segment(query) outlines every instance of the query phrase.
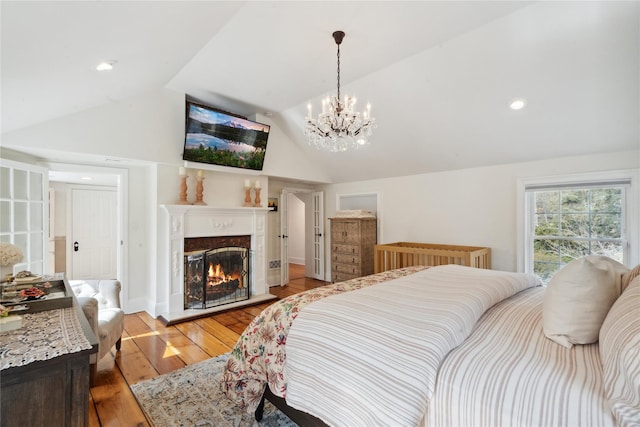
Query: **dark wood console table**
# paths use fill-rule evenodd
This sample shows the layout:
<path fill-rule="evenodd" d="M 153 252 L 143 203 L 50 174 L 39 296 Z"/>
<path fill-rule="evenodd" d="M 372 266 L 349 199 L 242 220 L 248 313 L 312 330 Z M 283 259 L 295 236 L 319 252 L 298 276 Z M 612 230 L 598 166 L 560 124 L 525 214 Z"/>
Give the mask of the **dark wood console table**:
<path fill-rule="evenodd" d="M 74 296 L 73 303 L 82 331 L 92 348 L 58 356 L 47 360 L 35 361 L 22 366 L 10 367 L 0 371 L 0 423 L 3 427 L 20 426 L 86 426 L 88 422 L 90 379 L 90 370 L 89 361 L 90 355 L 98 352 L 98 342 Z M 74 294 L 65 279 L 65 286 L 70 295 Z"/>

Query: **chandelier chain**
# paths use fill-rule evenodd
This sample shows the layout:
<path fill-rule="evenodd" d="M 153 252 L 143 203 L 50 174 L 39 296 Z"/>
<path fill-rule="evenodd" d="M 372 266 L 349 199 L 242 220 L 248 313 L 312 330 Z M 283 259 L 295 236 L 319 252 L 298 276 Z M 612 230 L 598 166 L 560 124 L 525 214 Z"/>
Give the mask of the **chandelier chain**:
<path fill-rule="evenodd" d="M 337 96 L 339 100 L 340 98 L 340 44 L 338 44 L 337 47 Z"/>

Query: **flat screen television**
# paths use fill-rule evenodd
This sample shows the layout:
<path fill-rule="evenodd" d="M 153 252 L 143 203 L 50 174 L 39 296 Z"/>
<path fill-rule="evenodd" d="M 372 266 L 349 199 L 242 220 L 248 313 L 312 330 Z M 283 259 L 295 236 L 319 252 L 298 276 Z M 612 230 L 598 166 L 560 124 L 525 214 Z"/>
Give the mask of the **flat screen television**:
<path fill-rule="evenodd" d="M 262 170 L 265 156 L 270 126 L 252 121 L 224 112 L 203 104 L 186 101 L 186 109 L 185 140 L 183 154 L 183 160 L 215 165 L 257 170 Z"/>

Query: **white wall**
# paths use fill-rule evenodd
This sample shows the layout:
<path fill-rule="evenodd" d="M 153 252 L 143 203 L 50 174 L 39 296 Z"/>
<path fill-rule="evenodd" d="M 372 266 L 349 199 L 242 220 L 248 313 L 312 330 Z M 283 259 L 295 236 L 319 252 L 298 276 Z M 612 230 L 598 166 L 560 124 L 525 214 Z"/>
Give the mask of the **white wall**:
<path fill-rule="evenodd" d="M 382 232 L 378 239 L 380 243 L 407 241 L 492 247 L 492 267 L 498 270 L 517 271 L 517 182 L 519 178 L 525 178 L 608 170 L 640 168 L 640 153 L 635 151 L 541 161 L 418 175 L 340 184 L 326 186 L 326 217 L 333 216 L 336 208 L 336 194 L 349 194 L 363 192 L 379 192 L 383 204 L 378 214 Z M 331 260 L 327 250 L 327 261 Z"/>
<path fill-rule="evenodd" d="M 270 129 L 263 173 L 272 177 L 290 179 L 298 179 L 309 181 L 326 183 L 331 181 L 327 173 L 319 168 L 317 164 L 313 162 L 313 158 L 302 151 L 299 145 L 290 139 L 278 125 L 275 121 L 268 117 L 257 114 L 254 121 L 270 125 Z M 305 137 L 300 133 L 300 139 Z"/>
<path fill-rule="evenodd" d="M 49 181 L 49 189 L 53 191 L 53 209 L 50 208 L 53 218 L 53 229 L 50 228 L 50 235 L 53 236 L 54 242 L 53 252 L 50 249 L 50 257 L 49 264 L 50 271 L 57 272 L 61 272 L 66 270 L 66 206 L 66 184 L 62 183 L 54 182 Z"/>
<path fill-rule="evenodd" d="M 53 213 L 55 220 L 53 233 L 50 233 L 55 237 L 60 237 L 65 238 L 67 234 L 66 223 L 66 213 L 67 209 L 66 205 L 67 203 L 66 199 L 67 195 L 67 184 L 63 183 L 49 181 L 49 188 L 55 190 L 55 208 Z"/>
<path fill-rule="evenodd" d="M 127 262 L 125 276 L 127 291 L 127 299 L 126 304 L 127 312 L 134 312 L 148 309 L 148 300 L 150 295 L 154 295 L 155 268 L 153 268 L 157 259 L 156 252 L 157 244 L 155 230 L 157 219 L 155 212 L 155 190 L 156 186 L 155 173 L 155 165 L 128 167 L 128 195 L 127 199 L 128 206 L 126 210 L 128 214 L 127 238 L 125 242 L 125 258 Z"/>
<path fill-rule="evenodd" d="M 70 153 L 69 158 L 73 159 L 76 153 L 87 155 L 144 161 L 177 163 L 181 158 L 182 146 L 184 139 L 184 95 L 167 89 L 162 89 L 121 101 L 107 104 L 2 135 L 4 146 L 18 150 L 23 148 L 44 150 L 45 154 L 50 151 Z"/>

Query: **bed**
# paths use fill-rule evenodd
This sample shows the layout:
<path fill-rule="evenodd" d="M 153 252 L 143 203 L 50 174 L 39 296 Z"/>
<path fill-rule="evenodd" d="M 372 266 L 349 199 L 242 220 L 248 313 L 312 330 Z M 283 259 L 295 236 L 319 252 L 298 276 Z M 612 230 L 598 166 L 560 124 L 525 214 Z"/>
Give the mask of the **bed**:
<path fill-rule="evenodd" d="M 599 343 L 563 346 L 547 337 L 542 312 L 546 290 L 533 276 L 451 265 L 428 268 L 418 266 L 392 270 L 315 289 L 283 299 L 264 310 L 245 330 L 231 354 L 222 381 L 223 391 L 239 406 L 260 418 L 265 397 L 301 425 L 371 425 L 436 426 L 483 425 L 501 426 L 544 425 L 640 426 L 640 278 L 632 279 L 631 270 L 624 268 L 627 285 L 623 293 L 623 271 L 615 270 L 617 294 L 599 326 Z"/>

